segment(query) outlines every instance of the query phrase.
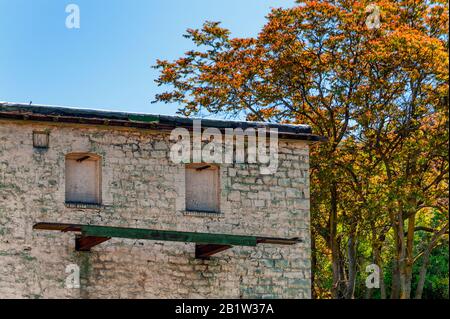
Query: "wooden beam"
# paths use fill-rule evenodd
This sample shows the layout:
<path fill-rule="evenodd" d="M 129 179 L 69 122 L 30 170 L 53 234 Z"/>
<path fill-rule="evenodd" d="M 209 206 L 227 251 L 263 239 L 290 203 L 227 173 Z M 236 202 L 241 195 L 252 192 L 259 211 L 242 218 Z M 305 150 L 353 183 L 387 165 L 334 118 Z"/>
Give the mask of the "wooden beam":
<path fill-rule="evenodd" d="M 89 236 L 77 235 L 75 239 L 75 250 L 78 251 L 90 251 L 91 248 L 104 242 L 110 239 L 111 238 L 105 237 L 99 237 Z"/>
<path fill-rule="evenodd" d="M 53 230 L 65 232 L 75 232 L 79 233 L 76 238 L 76 251 L 88 251 L 93 247 L 112 238 L 139 239 L 161 241 L 190 242 L 196 244 L 195 252 L 196 258 L 201 258 L 206 259 L 215 254 L 228 249 L 234 246 L 255 246 L 259 244 L 293 245 L 303 241 L 297 238 L 257 237 L 253 236 L 190 232 L 160 230 L 128 228 L 101 226 L 55 223 L 38 223 L 33 226 L 34 229 L 43 230 Z"/>
<path fill-rule="evenodd" d="M 241 246 L 256 246 L 257 244 L 256 237 L 252 236 L 233 235 L 221 234 L 201 233 L 191 232 L 169 231 L 161 230 L 141 229 L 97 226 L 86 225 L 82 227 L 82 233 L 84 236 L 107 237 L 135 239 L 142 239 L 160 241 L 190 242 L 194 243 L 203 244 L 232 245 Z"/>
<path fill-rule="evenodd" d="M 258 244 L 269 244 L 288 245 L 293 245 L 299 243 L 303 242 L 302 241 L 300 238 L 293 238 L 289 239 L 283 238 L 263 237 L 257 237 L 256 239 Z"/>
<path fill-rule="evenodd" d="M 211 256 L 215 254 L 231 248 L 233 247 L 230 245 L 225 245 L 205 244 L 197 244 L 195 247 L 195 257 L 199 259 L 207 259 Z"/>
<path fill-rule="evenodd" d="M 82 225 L 76 224 L 55 223 L 38 223 L 33 226 L 33 229 L 40 230 L 48 230 L 61 231 L 65 232 L 66 231 L 81 232 L 81 229 Z"/>

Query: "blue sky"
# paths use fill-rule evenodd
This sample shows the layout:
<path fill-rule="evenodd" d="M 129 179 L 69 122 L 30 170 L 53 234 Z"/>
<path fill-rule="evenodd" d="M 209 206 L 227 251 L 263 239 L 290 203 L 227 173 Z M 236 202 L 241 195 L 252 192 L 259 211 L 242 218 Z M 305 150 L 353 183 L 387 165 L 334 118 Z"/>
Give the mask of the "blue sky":
<path fill-rule="evenodd" d="M 186 51 L 192 48 L 190 41 L 182 37 L 186 29 L 200 27 L 205 20 L 221 21 L 223 26 L 229 28 L 234 36 L 242 37 L 255 36 L 265 23 L 265 15 L 274 7 L 285 7 L 293 5 L 293 0 L 149 0 L 0 0 L 0 101 L 20 102 L 93 108 L 167 114 L 175 114 L 178 105 L 151 104 L 154 95 L 162 90 L 154 82 L 158 72 L 151 67 L 158 58 L 171 60 L 179 57 Z M 67 15 L 64 8 L 71 3 L 79 5 L 81 18 L 80 29 L 67 29 L 65 23 Z"/>

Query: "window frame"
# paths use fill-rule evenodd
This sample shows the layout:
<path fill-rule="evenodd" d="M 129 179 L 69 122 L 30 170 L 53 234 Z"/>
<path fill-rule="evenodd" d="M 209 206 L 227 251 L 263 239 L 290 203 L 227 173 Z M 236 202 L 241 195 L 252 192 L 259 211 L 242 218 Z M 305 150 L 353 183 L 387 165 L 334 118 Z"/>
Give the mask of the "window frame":
<path fill-rule="evenodd" d="M 98 155 L 93 153 L 79 152 L 72 153 L 66 154 L 65 159 L 64 173 L 65 181 L 65 203 L 67 207 L 80 208 L 97 208 L 102 206 L 102 157 Z M 94 197 L 96 198 L 95 202 L 89 201 L 79 201 L 68 200 L 68 183 L 67 172 L 68 174 L 68 160 L 73 161 L 73 160 L 77 161 L 81 160 L 82 161 L 87 160 L 94 161 L 96 166 L 96 172 L 95 181 L 96 193 Z"/>
<path fill-rule="evenodd" d="M 185 206 L 185 213 L 189 214 L 198 215 L 221 215 L 221 175 L 220 168 L 218 165 L 206 163 L 191 163 L 189 164 L 185 164 L 185 199 L 184 198 Z M 198 209 L 194 209 L 188 206 L 188 195 L 187 190 L 188 186 L 188 182 L 187 178 L 188 170 L 194 170 L 192 169 L 199 170 L 197 169 L 205 170 L 209 170 L 214 171 L 215 174 L 214 179 L 216 180 L 215 191 L 216 192 L 215 197 L 214 209 L 212 210 Z M 195 188 L 195 184 L 193 187 Z"/>

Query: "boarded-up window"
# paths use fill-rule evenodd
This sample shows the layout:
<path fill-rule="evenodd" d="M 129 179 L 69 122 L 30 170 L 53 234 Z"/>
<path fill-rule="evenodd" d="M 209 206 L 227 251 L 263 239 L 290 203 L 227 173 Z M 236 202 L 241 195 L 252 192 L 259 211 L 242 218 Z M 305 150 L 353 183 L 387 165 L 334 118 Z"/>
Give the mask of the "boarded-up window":
<path fill-rule="evenodd" d="M 219 171 L 218 167 L 205 164 L 193 164 L 186 166 L 186 211 L 197 211 L 204 212 L 219 213 Z"/>
<path fill-rule="evenodd" d="M 65 164 L 66 171 L 65 175 L 66 179 L 65 189 L 66 201 L 68 203 L 101 204 L 101 178 L 100 157 L 92 154 L 70 154 L 66 156 L 66 166 Z"/>
<path fill-rule="evenodd" d="M 49 146 L 49 132 L 44 132 L 34 131 L 33 134 L 33 147 L 38 148 L 48 148 Z"/>

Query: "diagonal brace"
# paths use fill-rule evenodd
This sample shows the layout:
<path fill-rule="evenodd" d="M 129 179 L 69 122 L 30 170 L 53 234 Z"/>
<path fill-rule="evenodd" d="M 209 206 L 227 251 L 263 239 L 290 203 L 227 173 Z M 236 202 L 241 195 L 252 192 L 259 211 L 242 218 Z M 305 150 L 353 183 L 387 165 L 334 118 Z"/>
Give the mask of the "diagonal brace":
<path fill-rule="evenodd" d="M 211 256 L 215 254 L 231 248 L 233 247 L 230 245 L 207 244 L 196 244 L 195 249 L 195 257 L 199 259 L 207 259 Z"/>
<path fill-rule="evenodd" d="M 90 236 L 76 235 L 75 242 L 75 250 L 78 251 L 90 251 L 91 248 L 104 242 L 110 239 L 109 237 L 100 237 Z"/>

